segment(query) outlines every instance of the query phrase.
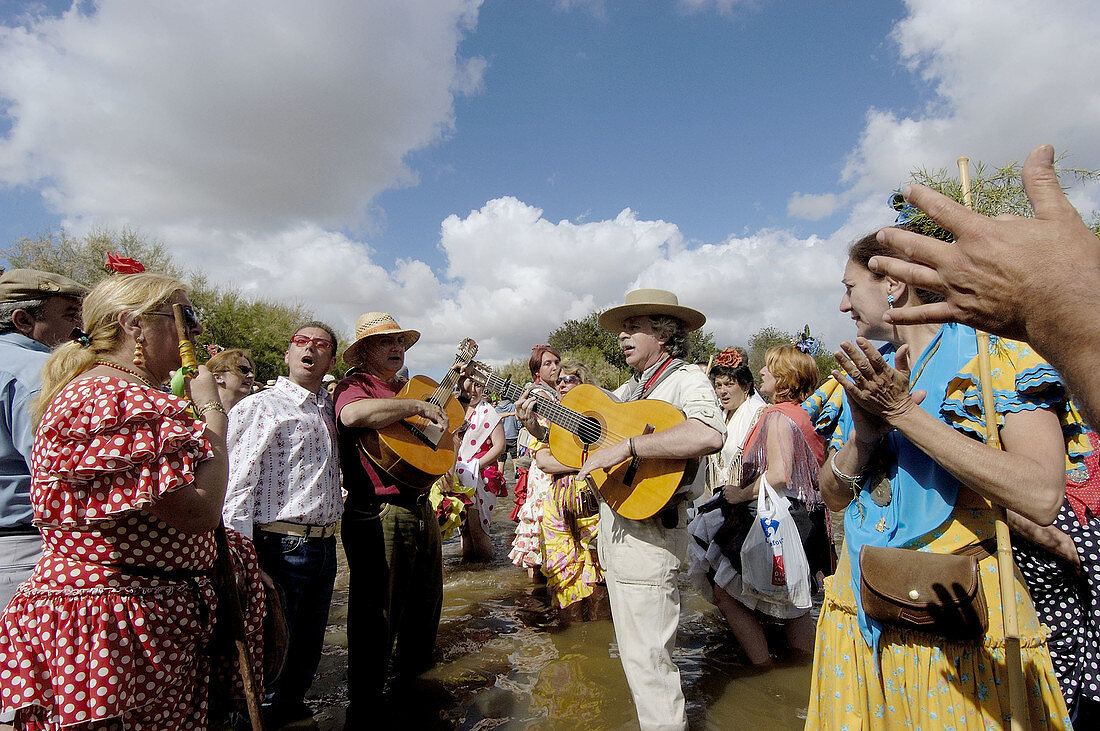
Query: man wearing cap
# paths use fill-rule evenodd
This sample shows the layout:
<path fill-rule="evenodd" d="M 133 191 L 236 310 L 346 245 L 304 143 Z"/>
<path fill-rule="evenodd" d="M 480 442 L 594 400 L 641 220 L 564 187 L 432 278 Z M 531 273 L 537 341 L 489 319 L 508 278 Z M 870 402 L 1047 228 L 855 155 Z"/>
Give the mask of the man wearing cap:
<path fill-rule="evenodd" d="M 0 610 L 8 603 L 20 583 L 30 576 L 41 552 L 41 537 L 32 523 L 32 510 L 29 498 L 30 474 L 29 463 L 35 427 L 31 420 L 31 402 L 38 394 L 41 384 L 40 373 L 51 349 L 69 339 L 81 325 L 80 302 L 88 289 L 69 278 L 56 274 L 29 269 L 14 269 L 0 274 Z"/>
<path fill-rule="evenodd" d="M 679 673 L 671 658 L 680 611 L 677 577 L 687 549 L 686 507 L 702 490 L 705 470 L 695 469 L 697 458 L 721 449 L 724 438 L 724 419 L 709 379 L 693 364 L 686 362 L 688 334 L 705 324 L 704 314 L 680 305 L 674 293 L 653 289 L 642 289 L 628 293 L 625 304 L 603 312 L 598 321 L 602 328 L 618 333 L 619 344 L 635 375 L 614 393 L 620 400 L 661 399 L 682 410 L 687 420 L 669 429 L 633 437 L 592 453 L 577 475 L 582 480 L 592 471 L 611 467 L 632 458 L 682 458 L 690 461 L 684 481 L 668 505 L 653 518 L 637 521 L 621 517 L 603 501 L 600 514 L 599 559 L 605 570 L 619 652 L 642 729 L 687 729 L 687 721 Z"/>
<path fill-rule="evenodd" d="M 332 399 L 323 385 L 323 377 L 336 361 L 337 337 L 330 327 L 314 320 L 296 329 L 283 358 L 289 369 L 289 377 L 279 377 L 273 386 L 245 399 L 230 411 L 227 438 L 230 472 L 223 512 L 225 523 L 254 540 L 261 568 L 282 592 L 288 635 L 285 665 L 276 683 L 265 684 L 265 713 L 272 727 L 311 717 L 311 710 L 304 702 L 321 657 L 337 566 L 336 526 L 343 510 Z"/>
<path fill-rule="evenodd" d="M 391 656 L 397 681 L 407 681 L 431 667 L 442 604 L 442 558 L 439 525 L 425 490 L 403 484 L 373 464 L 357 444 L 367 431 L 380 429 L 412 416 L 423 416 L 446 429 L 448 420 L 443 409 L 432 402 L 395 397 L 405 382 L 397 378 L 404 366 L 405 352 L 420 338 L 420 332 L 401 328 L 389 313 L 369 312 L 357 319 L 355 342 L 344 352 L 344 359 L 354 370 L 336 386 L 336 408 L 345 488 L 348 492 L 342 537 L 350 571 L 348 621 L 348 693 L 350 701 L 345 729 L 360 728 L 389 710 L 381 702 Z"/>

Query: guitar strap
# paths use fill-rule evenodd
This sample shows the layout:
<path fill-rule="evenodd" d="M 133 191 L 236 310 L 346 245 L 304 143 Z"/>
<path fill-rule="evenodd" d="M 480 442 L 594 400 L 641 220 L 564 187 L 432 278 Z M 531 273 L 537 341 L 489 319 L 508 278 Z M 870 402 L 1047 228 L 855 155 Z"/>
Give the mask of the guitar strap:
<path fill-rule="evenodd" d="M 679 358 L 670 357 L 662 363 L 653 367 L 639 376 L 639 382 L 630 399 L 631 401 L 644 399 L 664 380 L 676 372 L 685 361 Z M 686 493 L 678 491 L 655 517 L 659 518 L 663 526 L 668 529 L 676 528 L 678 522 L 678 511 L 680 503 L 687 497 Z M 696 459 L 688 462 L 681 485 L 690 484 L 694 479 L 700 461 Z"/>
<path fill-rule="evenodd" d="M 685 362 L 681 359 L 670 357 L 661 364 L 654 366 L 652 370 L 641 374 L 638 385 L 629 400 L 633 401 L 645 399 L 659 384 L 673 373 Z"/>

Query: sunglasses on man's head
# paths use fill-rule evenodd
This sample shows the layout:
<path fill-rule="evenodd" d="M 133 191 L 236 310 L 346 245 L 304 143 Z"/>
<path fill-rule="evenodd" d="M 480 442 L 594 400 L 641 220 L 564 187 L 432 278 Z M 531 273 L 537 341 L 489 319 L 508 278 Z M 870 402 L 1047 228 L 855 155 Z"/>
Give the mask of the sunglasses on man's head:
<path fill-rule="evenodd" d="M 184 307 L 183 312 L 186 326 L 190 330 L 195 330 L 199 328 L 200 324 L 196 313 L 193 307 Z M 174 318 L 174 314 L 172 311 L 166 312 L 154 311 L 145 314 L 151 315 L 155 315 Z"/>
<path fill-rule="evenodd" d="M 312 338 L 299 334 L 293 336 L 290 340 L 291 343 L 299 347 L 308 347 L 311 343 L 320 351 L 330 351 L 334 348 L 331 340 L 320 338 Z"/>

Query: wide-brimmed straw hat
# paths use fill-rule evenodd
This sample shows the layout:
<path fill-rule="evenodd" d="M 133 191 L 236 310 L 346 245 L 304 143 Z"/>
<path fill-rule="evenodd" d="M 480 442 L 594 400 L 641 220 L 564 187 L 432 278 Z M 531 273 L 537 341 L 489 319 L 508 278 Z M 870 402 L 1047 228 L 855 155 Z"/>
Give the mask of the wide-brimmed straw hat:
<path fill-rule="evenodd" d="M 677 296 L 670 291 L 658 289 L 639 289 L 628 293 L 625 298 L 625 304 L 608 309 L 599 316 L 598 322 L 601 327 L 612 332 L 620 332 L 624 321 L 631 317 L 645 315 L 668 315 L 680 319 L 685 325 L 687 331 L 695 331 L 702 327 L 707 318 L 701 312 L 679 304 Z"/>
<path fill-rule="evenodd" d="M 363 347 L 367 339 L 374 336 L 395 334 L 402 335 L 405 347 L 409 348 L 419 340 L 421 332 L 411 329 L 402 329 L 391 314 L 383 312 L 368 312 L 358 318 L 355 328 L 355 340 L 345 351 L 343 357 L 345 362 L 354 366 L 361 365 Z"/>

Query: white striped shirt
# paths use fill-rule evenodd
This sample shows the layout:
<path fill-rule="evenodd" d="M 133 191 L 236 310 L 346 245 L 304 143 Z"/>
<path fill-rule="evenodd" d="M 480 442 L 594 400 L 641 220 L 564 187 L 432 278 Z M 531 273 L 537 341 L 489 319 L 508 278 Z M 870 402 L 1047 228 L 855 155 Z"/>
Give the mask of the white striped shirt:
<path fill-rule="evenodd" d="M 229 481 L 223 512 L 225 524 L 252 538 L 253 526 L 279 521 L 313 525 L 330 525 L 340 518 L 343 508 L 339 476 L 333 403 L 325 388 L 314 394 L 281 376 L 274 387 L 245 398 L 230 411 L 227 439 L 230 466 Z"/>

